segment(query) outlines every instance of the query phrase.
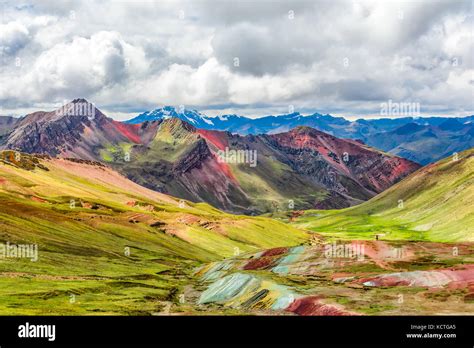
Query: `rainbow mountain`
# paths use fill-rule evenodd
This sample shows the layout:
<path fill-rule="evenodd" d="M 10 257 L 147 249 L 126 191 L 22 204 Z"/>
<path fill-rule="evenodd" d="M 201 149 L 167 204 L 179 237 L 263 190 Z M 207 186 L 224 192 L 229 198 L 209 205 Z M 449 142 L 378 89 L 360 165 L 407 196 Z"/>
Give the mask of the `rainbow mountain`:
<path fill-rule="evenodd" d="M 83 99 L 76 99 L 56 111 L 32 113 L 19 120 L 13 129 L 1 138 L 1 148 L 60 157 L 98 161 L 107 164 L 138 184 L 154 190 L 196 202 L 207 202 L 218 208 L 234 213 L 257 214 L 293 208 L 298 209 L 321 208 L 344 208 L 363 202 L 386 189 L 420 167 L 417 163 L 377 150 L 355 140 L 341 139 L 309 127 L 299 127 L 283 133 L 242 136 L 228 132 L 200 129 L 178 118 L 172 117 L 135 124 L 118 122 L 108 117 L 94 106 L 83 112 L 81 105 L 93 105 Z M 239 160 L 224 157 L 230 152 L 236 154 L 254 154 L 254 161 Z"/>

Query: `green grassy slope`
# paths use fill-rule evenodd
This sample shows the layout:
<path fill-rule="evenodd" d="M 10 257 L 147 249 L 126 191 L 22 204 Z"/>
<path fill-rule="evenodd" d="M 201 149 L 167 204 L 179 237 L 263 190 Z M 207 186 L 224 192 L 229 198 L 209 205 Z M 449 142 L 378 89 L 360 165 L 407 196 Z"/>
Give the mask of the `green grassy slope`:
<path fill-rule="evenodd" d="M 193 269 L 201 263 L 217 260 L 243 252 L 285 245 L 298 245 L 307 239 L 307 233 L 265 217 L 236 216 L 224 213 L 206 204 L 196 204 L 179 200 L 141 187 L 108 168 L 97 163 L 72 162 L 68 160 L 42 159 L 23 154 L 17 161 L 10 151 L 0 153 L 0 244 L 38 244 L 39 260 L 35 262 L 25 258 L 0 258 L 0 314 L 12 315 L 35 314 L 147 314 L 163 312 L 169 303 L 178 304 L 179 297 L 190 282 Z"/>
<path fill-rule="evenodd" d="M 363 204 L 348 209 L 327 211 L 308 211 L 295 222 L 295 226 L 309 229 L 327 235 L 341 238 L 356 239 L 373 239 L 376 234 L 385 234 L 380 238 L 393 240 L 398 239 L 427 240 L 444 242 L 465 241 L 474 241 L 474 149 L 470 149 L 459 154 L 459 158 L 456 162 L 450 157 L 420 169 L 397 184 Z"/>

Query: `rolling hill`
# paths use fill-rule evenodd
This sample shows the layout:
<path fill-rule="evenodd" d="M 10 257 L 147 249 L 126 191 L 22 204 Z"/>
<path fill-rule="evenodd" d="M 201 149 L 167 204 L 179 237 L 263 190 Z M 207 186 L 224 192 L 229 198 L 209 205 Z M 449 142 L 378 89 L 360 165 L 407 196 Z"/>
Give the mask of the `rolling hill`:
<path fill-rule="evenodd" d="M 395 240 L 400 239 L 438 241 L 443 242 L 474 241 L 474 212 L 471 205 L 474 200 L 474 148 L 460 153 L 457 158 L 452 156 L 424 167 L 415 172 L 403 180 L 365 203 L 348 209 L 328 211 L 307 211 L 295 222 L 295 226 L 309 229 L 316 232 L 337 237 L 349 239 L 374 239 L 377 234 L 384 239 Z"/>
<path fill-rule="evenodd" d="M 307 233 L 265 217 L 236 216 L 224 213 L 206 204 L 183 201 L 139 186 L 113 170 L 98 162 L 74 159 L 61 159 L 2 151 L 0 155 L 0 244 L 4 245 L 38 245 L 38 260 L 34 262 L 27 258 L 2 257 L 0 261 L 0 314 L 143 314 L 160 313 L 164 308 L 178 303 L 179 296 L 190 283 L 193 269 L 199 264 L 263 248 L 300 244 L 308 238 Z M 187 301 L 184 310 L 192 310 Z"/>

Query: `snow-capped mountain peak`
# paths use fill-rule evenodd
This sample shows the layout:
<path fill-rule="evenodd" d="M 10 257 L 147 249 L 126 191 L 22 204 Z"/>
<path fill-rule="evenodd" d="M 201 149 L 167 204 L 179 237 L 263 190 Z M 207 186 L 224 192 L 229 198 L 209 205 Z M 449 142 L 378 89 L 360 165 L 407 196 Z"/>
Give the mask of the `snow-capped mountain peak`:
<path fill-rule="evenodd" d="M 177 107 L 171 106 L 164 106 L 153 110 L 144 112 L 140 114 L 134 118 L 125 122 L 131 124 L 136 124 L 141 123 L 147 121 L 151 121 L 169 118 L 172 117 L 178 118 L 193 125 L 194 126 L 199 127 L 203 125 L 203 124 L 212 125 L 212 121 L 206 116 L 195 110 L 191 109 L 187 109 L 182 106 Z"/>

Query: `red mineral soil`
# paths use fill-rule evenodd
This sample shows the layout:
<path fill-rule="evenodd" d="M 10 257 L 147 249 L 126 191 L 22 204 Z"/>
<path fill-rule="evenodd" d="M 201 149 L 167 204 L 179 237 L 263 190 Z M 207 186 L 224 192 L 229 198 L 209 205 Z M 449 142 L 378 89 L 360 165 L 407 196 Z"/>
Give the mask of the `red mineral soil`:
<path fill-rule="evenodd" d="M 302 316 L 345 316 L 358 315 L 345 310 L 342 307 L 334 305 L 327 304 L 321 303 L 321 296 L 308 296 L 306 297 L 298 298 L 286 308 L 286 310 Z"/>
<path fill-rule="evenodd" d="M 143 187 L 131 181 L 112 169 L 104 166 L 92 166 L 88 164 L 80 163 L 65 159 L 52 159 L 48 160 L 44 160 L 46 165 L 51 169 L 57 169 L 66 171 L 71 174 L 89 178 L 89 179 L 103 184 L 109 187 L 114 186 L 120 189 L 120 191 L 125 191 L 130 194 L 135 194 L 143 196 L 156 201 L 177 204 L 175 200 L 166 195 Z M 129 198 L 124 197 L 124 204 L 129 203 Z"/>
<path fill-rule="evenodd" d="M 173 225 L 167 225 L 165 231 L 167 235 L 175 236 L 191 244 L 193 244 L 195 241 L 188 235 L 186 227 L 178 223 L 175 223 L 173 227 Z"/>
<path fill-rule="evenodd" d="M 463 268 L 455 268 L 424 271 L 403 272 L 381 275 L 374 277 L 360 279 L 356 282 L 369 286 L 385 286 L 389 287 L 394 286 L 409 286 L 432 287 L 440 287 L 448 285 L 456 285 L 456 287 L 469 286 L 467 285 L 474 281 L 474 265 L 464 265 Z"/>
<path fill-rule="evenodd" d="M 253 259 L 251 259 L 244 265 L 243 269 L 248 270 L 267 269 L 275 265 L 280 258 L 280 256 L 284 256 L 284 254 L 288 252 L 289 248 L 285 247 L 280 247 L 276 248 L 270 249 L 264 251 L 261 255 Z"/>
<path fill-rule="evenodd" d="M 407 244 L 399 247 L 392 245 L 382 241 L 355 241 L 351 243 L 355 250 L 363 250 L 364 256 L 368 257 L 375 263 L 380 267 L 386 269 L 393 269 L 389 264 L 390 262 L 401 261 L 406 261 L 410 260 L 414 258 L 414 254 L 413 247 Z"/>
<path fill-rule="evenodd" d="M 474 302 L 474 281 L 468 284 L 468 293 L 465 295 L 464 300 L 467 302 Z"/>
<path fill-rule="evenodd" d="M 289 132 L 272 135 L 272 137 L 278 141 L 282 145 L 298 149 L 309 148 L 319 152 L 324 157 L 326 161 L 330 162 L 348 175 L 350 175 L 350 171 L 343 163 L 335 161 L 329 154 L 330 152 L 337 153 L 343 153 L 344 149 L 341 147 L 345 141 L 345 140 L 335 138 L 328 134 L 306 127 L 297 127 Z M 334 143 L 338 141 L 338 145 Z M 356 146 L 360 147 L 360 144 Z"/>
<path fill-rule="evenodd" d="M 129 222 L 137 223 L 140 222 L 150 225 L 156 222 L 156 218 L 150 215 L 142 213 L 126 213 L 125 215 L 127 218 Z"/>
<path fill-rule="evenodd" d="M 276 258 L 270 257 L 260 257 L 258 258 L 252 259 L 245 264 L 243 268 L 245 270 L 256 270 L 267 269 L 275 265 L 276 261 Z"/>
<path fill-rule="evenodd" d="M 460 243 L 452 244 L 429 242 L 423 242 L 421 243 L 416 243 L 415 245 L 417 249 L 416 251 L 421 251 L 429 254 L 436 255 L 439 257 L 453 257 L 454 249 L 455 248 L 458 256 L 464 255 L 468 255 L 472 254 L 472 243 Z"/>
<path fill-rule="evenodd" d="M 387 183 L 394 183 L 408 174 L 414 172 L 420 166 L 414 162 L 402 158 L 396 157 L 387 157 L 384 161 L 384 166 L 377 170 L 376 176 L 370 176 L 370 183 L 375 187 L 381 192 L 387 188 L 391 186 L 391 184 L 387 186 L 386 182 Z"/>
<path fill-rule="evenodd" d="M 395 180 L 405 173 L 409 173 L 412 172 L 414 167 L 412 162 L 409 162 L 400 158 L 393 157 L 388 160 L 388 161 L 392 167 L 392 171 L 390 173 L 387 177 L 390 181 L 394 181 Z"/>
<path fill-rule="evenodd" d="M 279 247 L 277 248 L 269 249 L 264 251 L 262 255 L 263 256 L 272 256 L 279 255 L 283 254 L 287 252 L 289 248 L 285 247 Z"/>
<path fill-rule="evenodd" d="M 304 211 L 303 210 L 299 210 L 297 211 L 293 211 L 292 210 L 291 215 L 289 219 L 289 222 L 292 222 L 296 220 L 296 219 L 304 214 Z"/>
<path fill-rule="evenodd" d="M 81 200 L 81 205 L 83 208 L 90 209 L 92 208 L 92 204 L 88 202 L 82 202 Z"/>
<path fill-rule="evenodd" d="M 229 183 L 238 187 L 239 185 L 230 167 L 227 163 L 221 162 L 218 159 L 217 154 L 214 154 L 202 162 L 199 168 L 194 168 L 188 173 L 190 181 L 188 184 L 192 187 L 194 182 L 197 182 L 202 185 L 208 187 L 217 192 L 227 192 Z"/>
<path fill-rule="evenodd" d="M 176 220 L 177 222 L 187 224 L 196 224 L 200 222 L 200 217 L 194 215 L 188 214 L 181 214 Z"/>
<path fill-rule="evenodd" d="M 337 138 L 329 134 L 307 127 L 297 127 L 289 132 L 285 133 L 274 134 L 270 136 L 282 146 L 300 149 L 312 149 L 320 153 L 322 157 L 334 167 L 338 168 L 341 172 L 348 176 L 352 177 L 359 182 L 361 178 L 365 177 L 366 184 L 370 183 L 371 191 L 375 188 L 378 193 L 387 188 L 407 174 L 412 172 L 420 167 L 418 164 L 402 158 L 383 153 L 352 140 Z M 348 154 L 351 158 L 357 158 L 359 163 L 367 166 L 367 173 L 362 173 L 357 166 L 355 167 L 349 162 L 343 162 L 344 154 Z M 332 154 L 336 155 L 338 159 L 333 158 Z"/>
<path fill-rule="evenodd" d="M 46 200 L 39 197 L 33 196 L 32 195 L 31 200 L 32 200 L 36 202 L 45 203 L 49 201 Z"/>
<path fill-rule="evenodd" d="M 139 124 L 126 124 L 121 122 L 115 121 L 113 121 L 113 124 L 117 130 L 131 141 L 138 144 L 141 143 L 141 139 L 139 134 L 138 133 L 141 125 Z"/>
<path fill-rule="evenodd" d="M 207 130 L 201 129 L 197 129 L 197 133 L 201 135 L 204 139 L 212 144 L 220 150 L 225 150 L 226 147 L 229 147 L 227 134 L 226 132 Z"/>
<path fill-rule="evenodd" d="M 212 163 L 212 167 L 213 165 L 217 170 L 221 172 L 229 179 L 235 184 L 237 184 L 237 181 L 231 170 L 230 166 L 227 163 L 221 162 L 218 161 L 217 155 L 214 155 L 213 160 L 214 158 L 215 163 Z"/>

